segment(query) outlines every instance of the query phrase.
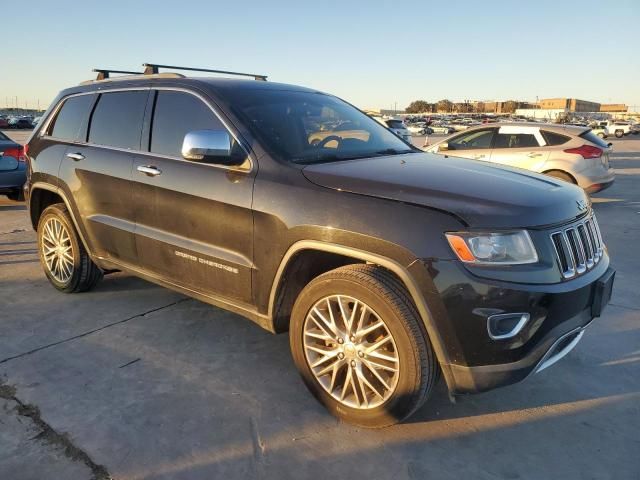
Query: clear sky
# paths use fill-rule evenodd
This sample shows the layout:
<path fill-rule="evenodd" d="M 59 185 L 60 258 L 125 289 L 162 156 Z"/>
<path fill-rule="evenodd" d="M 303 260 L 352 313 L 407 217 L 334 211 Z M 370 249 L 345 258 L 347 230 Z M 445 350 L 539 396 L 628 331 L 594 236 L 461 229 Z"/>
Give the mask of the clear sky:
<path fill-rule="evenodd" d="M 20 106 L 47 105 L 61 89 L 92 77 L 91 67 L 134 69 L 147 62 L 206 67 L 268 74 L 270 80 L 304 85 L 338 95 L 361 107 L 404 108 L 411 100 L 519 99 L 533 101 L 538 97 L 573 97 L 596 101 L 640 105 L 640 0 L 519 1 L 463 0 L 441 1 L 309 1 L 123 0 L 15 0 L 1 2 L 2 34 L 0 73 L 0 107 L 18 97 Z"/>

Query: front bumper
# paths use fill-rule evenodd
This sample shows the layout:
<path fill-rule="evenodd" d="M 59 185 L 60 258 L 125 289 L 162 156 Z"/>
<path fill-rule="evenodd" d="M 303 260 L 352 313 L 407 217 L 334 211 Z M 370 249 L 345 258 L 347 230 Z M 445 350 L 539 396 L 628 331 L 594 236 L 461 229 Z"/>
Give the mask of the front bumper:
<path fill-rule="evenodd" d="M 615 272 L 609 266 L 607 254 L 594 269 L 575 279 L 555 284 L 523 284 L 493 281 L 477 277 L 468 272 L 457 262 L 438 262 L 429 266 L 431 274 L 441 302 L 441 308 L 434 308 L 434 318 L 446 349 L 449 363 L 441 366 L 447 371 L 448 387 L 452 393 L 459 394 L 480 392 L 518 382 L 535 372 L 546 368 L 570 351 L 580 339 L 584 330 L 608 302 Z M 489 316 L 496 314 L 522 312 L 529 314 L 530 319 L 514 337 L 497 340 L 491 337 L 487 329 Z M 609 290 L 603 294 L 602 286 L 605 282 Z M 427 300 L 433 305 L 435 295 Z"/>

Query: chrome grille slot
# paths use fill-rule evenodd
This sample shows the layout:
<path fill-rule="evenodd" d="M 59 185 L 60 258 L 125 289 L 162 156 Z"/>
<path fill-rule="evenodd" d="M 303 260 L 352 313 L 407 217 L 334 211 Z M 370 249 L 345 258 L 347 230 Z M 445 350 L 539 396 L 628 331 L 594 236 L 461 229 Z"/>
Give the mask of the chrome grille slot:
<path fill-rule="evenodd" d="M 568 279 L 582 274 L 591 269 L 598 263 L 602 256 L 604 246 L 598 225 L 594 215 L 588 218 L 583 220 L 564 229 L 551 234 L 551 239 L 555 250 L 557 263 L 562 273 L 563 278 Z"/>

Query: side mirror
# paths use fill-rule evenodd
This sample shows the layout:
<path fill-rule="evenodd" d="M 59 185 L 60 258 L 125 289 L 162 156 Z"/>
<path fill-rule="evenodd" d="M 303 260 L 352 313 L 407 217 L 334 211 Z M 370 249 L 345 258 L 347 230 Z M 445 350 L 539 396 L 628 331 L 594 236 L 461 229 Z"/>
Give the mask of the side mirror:
<path fill-rule="evenodd" d="M 231 136 L 226 130 L 196 130 L 186 134 L 183 141 L 182 152 L 182 156 L 187 160 L 226 165 L 238 165 L 243 163 L 245 159 L 238 155 L 233 155 Z"/>
<path fill-rule="evenodd" d="M 438 147 L 438 152 L 448 151 L 449 150 L 448 143 L 441 143 Z"/>

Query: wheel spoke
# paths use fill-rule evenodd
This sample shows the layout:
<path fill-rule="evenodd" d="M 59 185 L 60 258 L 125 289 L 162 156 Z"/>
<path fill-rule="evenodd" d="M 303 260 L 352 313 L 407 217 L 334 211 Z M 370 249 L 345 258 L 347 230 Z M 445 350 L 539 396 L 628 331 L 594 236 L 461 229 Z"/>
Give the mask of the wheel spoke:
<path fill-rule="evenodd" d="M 47 268 L 51 276 L 57 281 L 63 283 L 67 282 L 73 275 L 74 266 L 73 249 L 71 241 L 70 233 L 65 225 L 57 218 L 50 218 L 43 225 L 40 245 L 42 257 Z"/>
<path fill-rule="evenodd" d="M 367 335 L 379 328 L 384 327 L 384 323 L 380 320 L 378 320 L 378 321 L 369 326 L 365 328 L 360 329 L 357 333 L 357 337 L 360 339 L 364 338 Z"/>
<path fill-rule="evenodd" d="M 390 388 L 388 384 L 387 383 L 377 371 L 374 367 L 373 369 L 370 364 L 366 361 L 365 360 L 364 365 L 366 365 L 368 369 L 378 380 L 386 389 Z"/>
<path fill-rule="evenodd" d="M 385 336 L 372 345 L 366 348 L 366 352 L 369 353 L 379 349 L 381 346 L 385 344 L 391 340 L 391 337 L 387 336 Z"/>

